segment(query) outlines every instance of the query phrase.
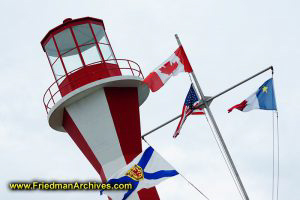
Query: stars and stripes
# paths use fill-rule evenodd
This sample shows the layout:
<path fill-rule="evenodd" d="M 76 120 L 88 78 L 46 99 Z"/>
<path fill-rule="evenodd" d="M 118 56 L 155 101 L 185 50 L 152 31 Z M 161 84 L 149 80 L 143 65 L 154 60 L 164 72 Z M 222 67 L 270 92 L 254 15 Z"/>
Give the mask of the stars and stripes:
<path fill-rule="evenodd" d="M 182 114 L 179 123 L 173 136 L 173 138 L 176 138 L 179 134 L 182 127 L 187 117 L 192 114 L 193 115 L 201 115 L 205 114 L 202 108 L 196 108 L 199 104 L 199 99 L 196 93 L 192 84 L 191 85 L 191 86 L 185 100 L 184 105 L 182 110 Z"/>

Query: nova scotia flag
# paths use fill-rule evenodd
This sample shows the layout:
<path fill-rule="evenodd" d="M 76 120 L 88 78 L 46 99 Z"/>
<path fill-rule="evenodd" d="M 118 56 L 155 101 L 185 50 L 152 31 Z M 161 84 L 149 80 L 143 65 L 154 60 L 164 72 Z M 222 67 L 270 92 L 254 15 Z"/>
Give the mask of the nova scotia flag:
<path fill-rule="evenodd" d="M 154 150 L 152 147 L 148 147 L 145 151 L 140 154 L 130 163 L 125 167 L 116 172 L 108 181 L 107 183 L 113 184 L 116 183 L 131 183 L 134 189 L 130 190 L 104 190 L 106 191 L 101 190 L 100 192 L 101 196 L 104 193 L 111 197 L 114 200 L 136 199 L 133 197 L 136 196 L 138 191 L 144 188 L 150 188 L 158 184 L 168 178 L 177 175 L 178 173 L 173 167 L 156 152 Z"/>

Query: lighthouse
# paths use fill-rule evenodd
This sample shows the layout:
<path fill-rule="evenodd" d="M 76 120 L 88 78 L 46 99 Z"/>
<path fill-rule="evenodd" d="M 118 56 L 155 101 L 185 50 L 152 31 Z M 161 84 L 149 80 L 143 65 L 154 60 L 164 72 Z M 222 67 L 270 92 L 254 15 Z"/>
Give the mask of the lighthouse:
<path fill-rule="evenodd" d="M 149 94 L 149 88 L 143 82 L 144 77 L 140 68 L 136 62 L 126 59 L 117 59 L 115 55 L 106 33 L 103 21 L 99 19 L 88 17 L 76 19 L 66 18 L 62 24 L 50 30 L 42 40 L 41 43 L 43 49 L 49 62 L 51 70 L 55 80 L 46 91 L 43 97 L 43 101 L 47 114 L 48 122 L 51 128 L 60 132 L 66 132 L 89 161 L 101 178 L 102 182 L 106 182 L 114 172 L 123 167 L 134 159 L 142 150 L 139 108 L 147 98 Z M 160 199 L 155 188 L 141 190 L 135 195 L 133 199 L 148 200 L 153 200 Z"/>

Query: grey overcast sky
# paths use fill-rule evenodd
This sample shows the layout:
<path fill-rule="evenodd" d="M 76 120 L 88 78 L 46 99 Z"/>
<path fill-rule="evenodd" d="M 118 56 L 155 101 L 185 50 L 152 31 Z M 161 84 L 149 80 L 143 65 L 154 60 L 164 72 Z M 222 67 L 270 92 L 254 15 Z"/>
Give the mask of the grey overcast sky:
<path fill-rule="evenodd" d="M 76 180 L 99 180 L 99 176 L 67 134 L 58 133 L 50 128 L 47 123 L 47 117 L 42 102 L 42 97 L 45 91 L 54 80 L 46 57 L 39 42 L 50 29 L 62 23 L 65 18 L 77 18 L 87 16 L 103 19 L 106 27 L 107 33 L 117 58 L 125 58 L 137 61 L 146 75 L 169 56 L 178 47 L 173 34 L 178 33 L 205 95 L 213 95 L 255 73 L 271 65 L 275 68 L 274 80 L 279 113 L 280 145 L 280 179 L 279 200 L 298 200 L 300 195 L 299 184 L 300 173 L 299 146 L 299 129 L 300 95 L 299 91 L 300 41 L 299 37 L 300 3 L 295 0 L 263 0 L 241 1 L 236 0 L 220 1 L 163 0 L 143 1 L 134 0 L 126 1 L 76 1 L 65 1 L 12 0 L 1 2 L 0 61 L 1 98 L 0 109 L 0 199 L 12 200 L 67 199 L 107 199 L 99 196 L 99 192 L 12 192 L 7 188 L 10 181 L 51 180 L 69 181 Z M 246 113 L 237 111 L 227 114 L 226 110 L 250 95 L 266 80 L 272 75 L 268 72 L 218 98 L 211 104 L 211 108 L 248 193 L 251 199 L 262 200 L 271 199 L 272 169 L 272 112 L 257 110 Z M 236 189 L 204 116 L 192 116 L 186 122 L 179 137 L 175 140 L 171 137 L 177 125 L 176 121 L 147 137 L 148 142 L 166 159 L 207 195 L 212 200 L 237 200 L 241 199 Z M 159 91 L 151 94 L 145 103 L 140 107 L 142 131 L 144 133 L 180 113 L 190 83 L 187 74 L 181 74 L 177 77 L 173 78 Z M 157 188 L 161 199 L 204 199 L 179 176 L 161 183 Z"/>

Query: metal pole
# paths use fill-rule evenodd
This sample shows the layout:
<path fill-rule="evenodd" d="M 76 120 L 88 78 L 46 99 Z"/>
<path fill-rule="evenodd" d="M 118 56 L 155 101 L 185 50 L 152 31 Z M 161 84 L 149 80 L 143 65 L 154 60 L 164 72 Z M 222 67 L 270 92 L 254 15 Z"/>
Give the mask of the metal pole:
<path fill-rule="evenodd" d="M 208 99 L 207 101 L 210 101 L 222 95 L 242 84 L 250 80 L 263 73 L 271 69 L 273 72 L 273 66 L 270 66 L 265 69 L 259 72 L 239 83 L 227 89 L 222 92 L 221 92 L 218 94 Z"/>
<path fill-rule="evenodd" d="M 205 107 L 208 112 L 207 112 L 212 122 L 219 139 L 220 142 L 223 148 L 231 166 L 236 177 L 243 194 L 246 200 L 249 200 L 249 198 L 241 180 L 234 164 L 229 152 L 223 139 L 219 129 L 211 111 L 209 107 L 208 103 L 205 99 L 205 97 L 202 91 L 198 81 L 194 73 L 195 72 L 191 72 L 193 78 L 196 84 L 196 86 L 204 103 Z M 175 36 L 179 46 L 181 46 L 181 43 L 177 34 Z"/>
<path fill-rule="evenodd" d="M 180 118 L 181 114 L 177 116 L 168 121 L 157 127 L 146 133 L 141 136 L 144 140 L 144 137 L 161 128 L 175 120 L 179 118 Z"/>

